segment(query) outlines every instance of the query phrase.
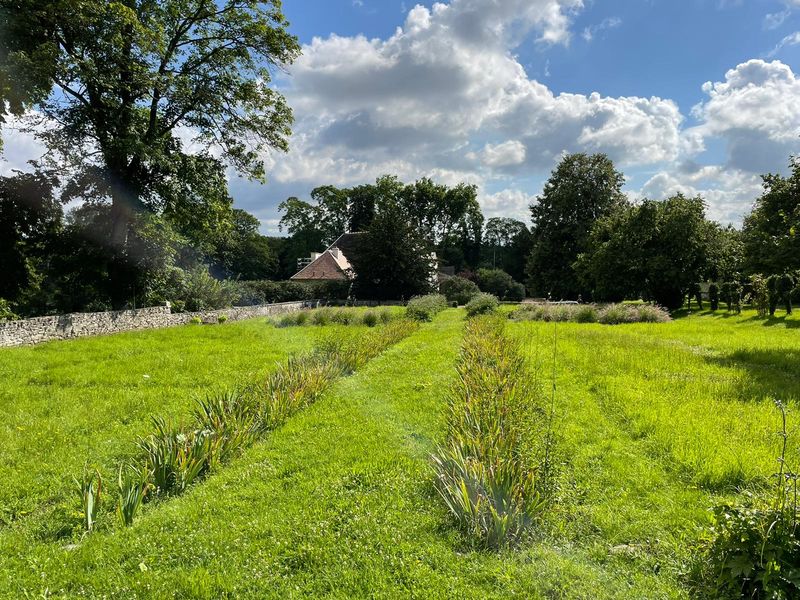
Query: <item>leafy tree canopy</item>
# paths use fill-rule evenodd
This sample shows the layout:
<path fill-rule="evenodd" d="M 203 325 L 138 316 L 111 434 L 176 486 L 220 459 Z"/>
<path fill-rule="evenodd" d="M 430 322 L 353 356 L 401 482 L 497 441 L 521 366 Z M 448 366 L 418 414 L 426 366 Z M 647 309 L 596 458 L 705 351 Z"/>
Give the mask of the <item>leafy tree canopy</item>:
<path fill-rule="evenodd" d="M 746 259 L 746 270 L 751 273 L 780 274 L 789 271 L 800 269 L 800 157 L 793 157 L 790 164 L 792 173 L 787 177 L 773 174 L 763 176 L 764 192 L 756 201 L 753 210 L 745 220 L 742 234 Z"/>
<path fill-rule="evenodd" d="M 545 185 L 543 192 L 531 206 L 532 229 L 532 248 L 527 267 L 530 286 L 536 294 L 558 298 L 575 298 L 585 290 L 573 269 L 573 264 L 579 255 L 587 250 L 589 234 L 595 222 L 627 206 L 627 200 L 621 189 L 625 178 L 614 166 L 612 161 L 604 154 L 571 154 L 563 158 Z"/>

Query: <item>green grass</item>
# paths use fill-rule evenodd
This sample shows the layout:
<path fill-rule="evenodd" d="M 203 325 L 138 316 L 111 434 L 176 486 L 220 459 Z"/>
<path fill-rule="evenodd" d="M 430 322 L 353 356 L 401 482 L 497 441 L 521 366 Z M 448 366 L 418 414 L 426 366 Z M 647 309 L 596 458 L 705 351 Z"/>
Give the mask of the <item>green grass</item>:
<path fill-rule="evenodd" d="M 233 385 L 264 372 L 291 353 L 309 348 L 314 341 L 314 332 L 277 330 L 263 319 L 208 327 L 189 326 L 45 344 L 33 347 L 0 350 L 0 482 L 0 533 L 4 524 L 31 515 L 44 517 L 39 519 L 46 530 L 51 512 L 62 511 L 72 503 L 72 478 L 80 476 L 85 463 L 99 466 L 111 484 L 120 458 L 136 453 L 135 440 L 152 429 L 151 416 L 158 415 L 179 420 L 189 415 L 197 397 L 212 389 Z"/>
<path fill-rule="evenodd" d="M 610 326 L 563 323 L 509 323 L 508 333 L 523 340 L 530 363 L 546 384 L 551 372 L 554 329 L 558 336 L 556 412 L 558 487 L 537 534 L 514 551 L 470 551 L 435 492 L 429 455 L 445 436 L 445 387 L 452 382 L 463 329 L 463 310 L 448 310 L 351 376 L 339 380 L 316 402 L 181 497 L 147 506 L 131 528 L 100 529 L 79 540 L 43 535 L 59 516 L 46 511 L 0 528 L 0 596 L 203 598 L 242 597 L 689 598 L 686 575 L 714 503 L 737 496 L 739 486 L 754 488 L 776 468 L 778 418 L 770 397 L 788 401 L 792 425 L 800 425 L 800 318 L 763 320 L 720 313 L 681 317 L 670 323 Z M 309 346 L 316 328 L 274 329 L 256 321 L 220 327 L 174 329 L 0 352 L 2 428 L 28 427 L 33 440 L 31 457 L 24 452 L 24 435 L 11 433 L 16 445 L 0 444 L 4 484 L 19 491 L 32 490 L 30 505 L 36 509 L 71 492 L 66 479 L 81 472 L 86 440 L 106 462 L 132 448 L 132 438 L 148 429 L 148 414 L 186 414 L 190 392 L 216 382 L 229 382 L 268 367 L 266 356 Z M 59 394 L 63 410 L 48 401 Z M 29 382 L 48 378 L 46 388 Z M 9 468 L 10 457 L 24 466 Z"/>

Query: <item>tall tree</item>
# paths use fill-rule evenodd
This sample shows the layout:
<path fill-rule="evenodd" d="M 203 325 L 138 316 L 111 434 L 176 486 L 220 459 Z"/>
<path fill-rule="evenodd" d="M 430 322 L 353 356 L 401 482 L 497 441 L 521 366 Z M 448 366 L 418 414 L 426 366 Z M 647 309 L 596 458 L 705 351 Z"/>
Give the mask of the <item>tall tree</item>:
<path fill-rule="evenodd" d="M 430 258 L 431 248 L 427 241 L 407 218 L 399 204 L 387 202 L 381 206 L 374 216 L 367 230 L 359 242 L 358 250 L 351 259 L 356 276 L 354 288 L 357 297 L 396 300 L 426 293 L 432 288 L 431 277 L 436 269 Z"/>
<path fill-rule="evenodd" d="M 777 274 L 800 269 L 800 157 L 793 157 L 790 163 L 791 173 L 787 178 L 777 174 L 768 174 L 763 177 L 764 192 L 756 201 L 752 211 L 744 220 L 743 235 L 747 271 L 751 273 Z"/>
<path fill-rule="evenodd" d="M 679 308 L 687 291 L 706 277 L 712 266 L 712 252 L 720 232 L 719 226 L 705 219 L 705 205 L 702 198 L 688 198 L 680 194 L 663 201 L 644 200 L 641 204 L 618 211 L 598 221 L 593 228 L 585 251 L 576 262 L 576 269 L 595 299 L 616 301 L 641 297 L 655 301 L 670 309 Z"/>
<path fill-rule="evenodd" d="M 497 217 L 487 220 L 484 231 L 482 263 L 505 271 L 517 281 L 525 281 L 525 262 L 531 250 L 531 237 L 529 229 L 523 222 L 516 219 L 503 217 Z"/>
<path fill-rule="evenodd" d="M 557 298 L 574 298 L 587 291 L 573 271 L 573 264 L 579 255 L 587 250 L 587 240 L 593 224 L 599 219 L 604 218 L 627 205 L 627 201 L 621 190 L 624 180 L 622 173 L 616 170 L 611 160 L 605 154 L 571 154 L 563 158 L 545 185 L 543 192 L 531 206 L 533 248 L 527 264 L 528 282 L 535 294 Z"/>
<path fill-rule="evenodd" d="M 52 174 L 38 173 L 19 173 L 11 177 L 0 177 L 0 274 L 0 298 L 13 301 L 27 288 L 34 285 L 42 269 L 41 263 L 52 250 L 54 238 L 62 227 L 63 216 L 61 204 L 54 196 L 54 188 L 58 182 Z"/>
<path fill-rule="evenodd" d="M 208 193 L 209 174 L 220 179 L 225 164 L 233 166 L 241 175 L 257 179 L 265 177 L 261 152 L 268 148 L 286 150 L 292 115 L 282 96 L 270 85 L 272 69 L 291 62 L 299 53 L 298 41 L 288 33 L 279 0 L 122 0 L 114 3 L 103 0 L 0 0 L 0 94 L 13 99 L 12 110 L 34 107 L 46 126 L 38 134 L 51 152 L 66 164 L 75 175 L 71 189 L 78 196 L 108 198 L 111 203 L 109 239 L 114 249 L 124 255 L 131 224 L 138 213 L 163 210 L 181 214 L 186 190 L 213 207 L 208 213 L 230 217 L 228 194 Z M 193 138 L 193 151 L 188 153 L 181 138 L 188 131 Z"/>

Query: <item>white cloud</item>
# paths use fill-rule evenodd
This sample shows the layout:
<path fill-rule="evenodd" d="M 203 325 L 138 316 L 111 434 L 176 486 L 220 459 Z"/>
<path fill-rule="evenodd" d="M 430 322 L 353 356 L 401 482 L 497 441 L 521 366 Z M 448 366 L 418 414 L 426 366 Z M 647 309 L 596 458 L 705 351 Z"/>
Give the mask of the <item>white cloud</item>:
<path fill-rule="evenodd" d="M 594 39 L 597 34 L 605 30 L 613 29 L 619 27 L 622 23 L 622 19 L 615 17 L 609 17 L 597 24 L 583 28 L 582 36 L 585 41 L 590 42 Z"/>
<path fill-rule="evenodd" d="M 744 216 L 751 210 L 753 202 L 762 192 L 762 181 L 760 176 L 742 171 L 722 168 L 718 166 L 706 166 L 682 172 L 680 168 L 670 172 L 660 171 L 649 179 L 640 190 L 633 192 L 633 196 L 642 198 L 663 199 L 679 193 L 692 197 L 700 195 L 707 201 L 709 218 L 720 222 L 741 225 Z"/>
<path fill-rule="evenodd" d="M 526 147 L 520 142 L 516 140 L 511 140 L 498 144 L 487 144 L 481 153 L 477 156 L 473 153 L 469 153 L 468 157 L 476 157 L 489 167 L 498 167 L 518 165 L 524 162 L 526 155 Z"/>
<path fill-rule="evenodd" d="M 797 45 L 800 44 L 800 31 L 788 35 L 783 38 L 768 55 L 769 58 L 776 56 L 784 47 Z"/>
<path fill-rule="evenodd" d="M 0 163 L 0 175 L 8 176 L 15 170 L 30 171 L 29 161 L 38 160 L 45 154 L 45 147 L 37 141 L 33 133 L 24 118 L 12 117 L 3 125 L 2 132 L 3 148 Z"/>
<path fill-rule="evenodd" d="M 515 218 L 527 222 L 529 219 L 529 207 L 535 198 L 535 195 L 531 195 L 522 190 L 509 188 L 493 194 L 480 194 L 479 199 L 483 213 L 486 218 L 499 217 L 506 217 Z"/>
<path fill-rule="evenodd" d="M 688 135 L 700 136 L 704 139 L 719 137 L 725 142 L 728 154 L 728 166 L 745 171 L 760 173 L 772 171 L 786 164 L 789 154 L 797 151 L 800 134 L 800 83 L 790 67 L 778 61 L 769 62 L 753 59 L 728 71 L 723 82 L 707 82 L 702 88 L 709 98 L 693 108 L 693 115 L 701 121 L 700 125 L 689 131 Z"/>

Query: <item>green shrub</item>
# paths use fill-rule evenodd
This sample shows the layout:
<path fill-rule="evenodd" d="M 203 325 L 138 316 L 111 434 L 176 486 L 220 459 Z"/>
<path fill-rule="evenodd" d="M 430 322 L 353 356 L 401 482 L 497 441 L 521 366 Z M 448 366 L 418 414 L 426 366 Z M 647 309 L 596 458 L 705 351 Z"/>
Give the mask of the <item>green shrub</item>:
<path fill-rule="evenodd" d="M 598 318 L 599 323 L 612 325 L 637 322 L 638 318 L 638 313 L 636 308 L 622 304 L 612 304 L 601 308 Z"/>
<path fill-rule="evenodd" d="M 471 542 L 482 547 L 497 548 L 518 542 L 544 507 L 543 499 L 552 440 L 543 396 L 536 378 L 528 371 L 524 356 L 517 342 L 505 335 L 502 318 L 479 317 L 468 321 L 457 369 L 458 376 L 448 395 L 447 424 L 447 442 L 432 456 L 436 488 L 459 527 Z"/>
<path fill-rule="evenodd" d="M 671 320 L 668 312 L 664 309 L 656 305 L 650 304 L 643 304 L 635 307 L 635 310 L 637 314 L 637 322 L 648 323 L 663 323 Z"/>
<path fill-rule="evenodd" d="M 720 298 L 718 285 L 715 283 L 711 283 L 709 286 L 709 299 L 711 310 L 715 311 L 719 309 L 719 304 Z"/>
<path fill-rule="evenodd" d="M 227 315 L 223 314 L 221 315 L 219 315 L 217 320 L 219 324 L 222 324 L 228 321 L 229 317 Z"/>
<path fill-rule="evenodd" d="M 745 494 L 745 502 L 737 505 L 723 504 L 714 509 L 714 525 L 694 573 L 698 596 L 720 598 L 774 598 L 787 599 L 800 597 L 800 532 L 798 528 L 799 511 L 797 482 L 799 474 L 792 470 L 786 460 L 787 430 L 785 409 L 781 403 L 776 403 L 783 416 L 781 436 L 783 440 L 783 448 L 778 461 L 779 468 L 770 497 L 758 497 L 750 493 Z"/>
<path fill-rule="evenodd" d="M 363 314 L 362 321 L 363 324 L 369 327 L 375 327 L 378 323 L 378 317 L 376 313 L 372 311 L 368 311 Z"/>
<path fill-rule="evenodd" d="M 355 311 L 349 308 L 340 308 L 333 311 L 331 315 L 331 322 L 336 324 L 347 325 L 356 322 L 356 315 Z"/>
<path fill-rule="evenodd" d="M 189 323 L 194 325 L 198 325 L 202 324 L 202 320 L 199 316 L 195 316 L 190 319 Z"/>
<path fill-rule="evenodd" d="M 6 300 L 0 297 L 0 321 L 9 320 L 17 320 L 21 318 L 12 311 L 10 303 Z"/>
<path fill-rule="evenodd" d="M 380 321 L 384 324 L 388 323 L 393 320 L 394 316 L 391 310 L 387 308 L 382 308 L 379 313 L 379 317 Z"/>
<path fill-rule="evenodd" d="M 246 281 L 237 283 L 238 298 L 237 305 L 249 305 L 268 304 L 295 301 L 315 300 L 330 301 L 347 299 L 351 285 L 349 281 L 315 281 L 311 282 L 279 281 L 279 282 L 264 280 L 260 281 Z"/>
<path fill-rule="evenodd" d="M 525 289 L 523 285 L 517 282 L 507 273 L 500 269 L 487 269 L 483 268 L 478 270 L 476 276 L 478 286 L 482 292 L 489 293 L 502 300 L 519 301 L 525 298 Z"/>
<path fill-rule="evenodd" d="M 81 481 L 75 480 L 76 487 L 80 497 L 83 526 L 84 530 L 88 532 L 92 530 L 96 521 L 101 505 L 102 495 L 102 478 L 100 473 L 97 469 L 89 471 L 85 469 Z"/>
<path fill-rule="evenodd" d="M 129 466 L 126 468 L 120 467 L 118 478 L 118 488 L 119 494 L 116 512 L 120 523 L 124 526 L 128 526 L 132 525 L 135 517 L 149 490 L 149 473 L 146 467 L 137 467 Z"/>
<path fill-rule="evenodd" d="M 456 303 L 456 306 L 461 305 L 465 305 L 476 295 L 481 292 L 477 284 L 465 278 L 457 277 L 451 277 L 443 281 L 440 285 L 440 293 L 444 295 L 448 301 Z"/>
<path fill-rule="evenodd" d="M 669 313 L 664 309 L 655 305 L 640 303 L 634 304 L 625 303 L 607 305 L 602 307 L 592 304 L 583 305 L 571 304 L 525 304 L 508 314 L 510 319 L 518 321 L 568 321 L 580 323 L 588 323 L 599 322 L 605 324 L 615 324 L 641 322 L 663 323 L 670 320 Z"/>
<path fill-rule="evenodd" d="M 311 314 L 311 321 L 314 325 L 323 326 L 328 325 L 331 321 L 332 308 L 324 307 L 313 310 Z"/>
<path fill-rule="evenodd" d="M 238 289 L 234 282 L 227 280 L 222 281 L 211 276 L 206 267 L 200 267 L 186 272 L 179 298 L 184 301 L 186 310 L 191 312 L 196 311 L 213 310 L 232 306 L 238 295 Z"/>
<path fill-rule="evenodd" d="M 303 310 L 295 313 L 295 325 L 300 326 L 306 325 L 309 320 L 309 315 L 307 311 Z"/>
<path fill-rule="evenodd" d="M 406 308 L 406 316 L 417 321 L 431 321 L 435 315 L 448 307 L 447 299 L 443 295 L 437 294 L 431 294 L 414 298 L 409 301 Z"/>
<path fill-rule="evenodd" d="M 484 293 L 480 293 L 471 300 L 466 306 L 467 317 L 473 317 L 479 315 L 485 315 L 495 312 L 499 306 L 499 302 L 497 298 L 491 294 Z"/>
<path fill-rule="evenodd" d="M 156 492 L 164 494 L 181 493 L 207 469 L 212 460 L 213 440 L 208 431 L 183 431 L 174 427 L 162 418 L 153 417 L 155 432 L 146 438 L 141 439 L 138 444 L 144 454 L 147 468 L 151 474 L 153 484 Z"/>
<path fill-rule="evenodd" d="M 574 321 L 578 323 L 594 323 L 598 322 L 599 317 L 597 308 L 593 305 L 580 305 L 574 312 Z"/>

